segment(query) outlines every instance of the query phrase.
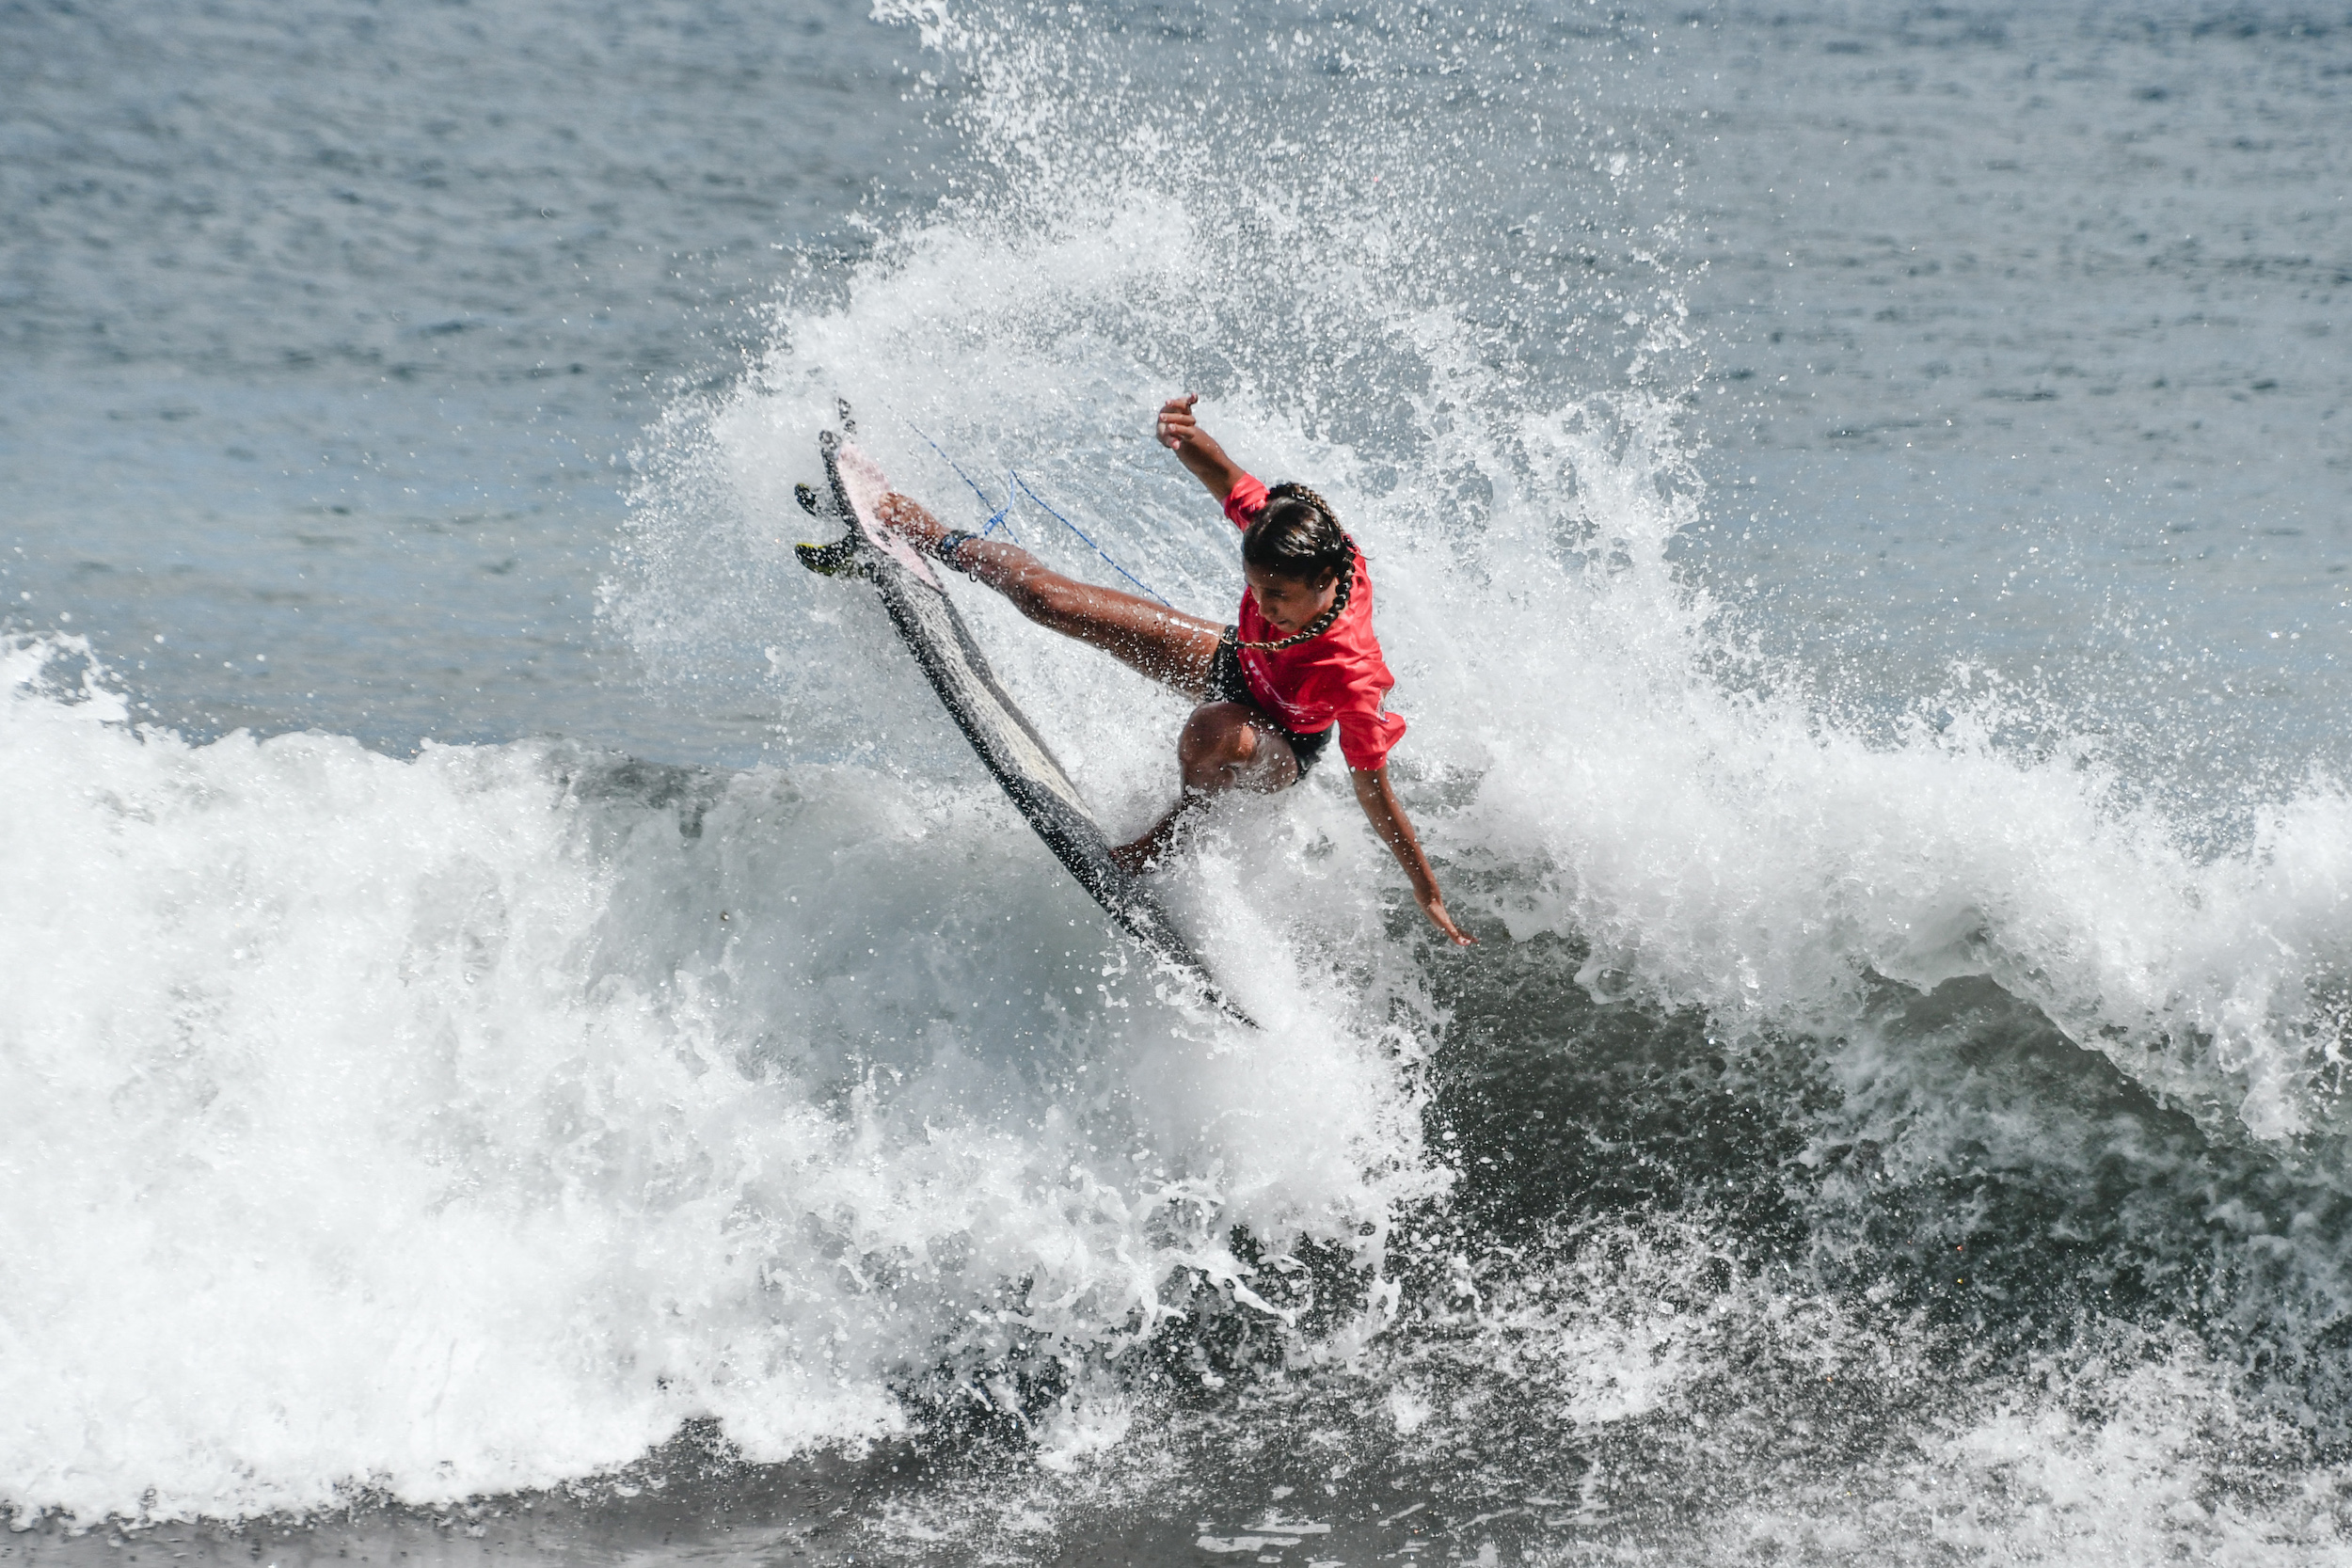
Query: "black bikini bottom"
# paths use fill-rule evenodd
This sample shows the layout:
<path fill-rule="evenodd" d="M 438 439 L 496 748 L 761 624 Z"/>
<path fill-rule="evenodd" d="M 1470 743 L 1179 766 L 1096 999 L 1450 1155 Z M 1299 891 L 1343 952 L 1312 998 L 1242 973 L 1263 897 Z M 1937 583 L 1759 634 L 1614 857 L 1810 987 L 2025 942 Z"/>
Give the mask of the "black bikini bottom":
<path fill-rule="evenodd" d="M 1226 627 L 1214 657 L 1208 683 L 1208 701 L 1235 703 L 1249 707 L 1285 738 L 1295 754 L 1302 778 L 1336 734 L 1336 723 L 1307 735 L 1292 731 L 1266 714 L 1250 691 L 1240 663 L 1237 626 Z"/>

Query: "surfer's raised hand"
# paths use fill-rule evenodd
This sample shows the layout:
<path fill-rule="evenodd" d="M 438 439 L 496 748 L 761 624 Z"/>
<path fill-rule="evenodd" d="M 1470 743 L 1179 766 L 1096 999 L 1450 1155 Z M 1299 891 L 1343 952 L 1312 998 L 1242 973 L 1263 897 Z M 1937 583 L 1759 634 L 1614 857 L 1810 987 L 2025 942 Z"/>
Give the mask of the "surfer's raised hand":
<path fill-rule="evenodd" d="M 1157 438 L 1179 456 L 1180 461 L 1222 502 L 1244 471 L 1229 458 L 1217 442 L 1200 428 L 1192 411 L 1199 399 L 1198 394 L 1185 394 L 1164 402 L 1157 416 Z"/>
<path fill-rule="evenodd" d="M 1178 449 L 1199 432 L 1198 422 L 1192 411 L 1199 400 L 1198 394 L 1186 394 L 1168 400 L 1158 413 L 1157 435 L 1162 444 L 1173 450 Z"/>

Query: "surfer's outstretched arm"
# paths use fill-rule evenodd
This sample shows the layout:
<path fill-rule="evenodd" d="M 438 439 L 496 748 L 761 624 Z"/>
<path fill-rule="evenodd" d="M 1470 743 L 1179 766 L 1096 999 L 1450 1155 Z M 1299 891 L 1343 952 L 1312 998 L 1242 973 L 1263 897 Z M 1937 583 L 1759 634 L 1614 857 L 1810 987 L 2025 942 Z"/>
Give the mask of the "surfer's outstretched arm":
<path fill-rule="evenodd" d="M 1417 902 L 1433 924 L 1457 945 L 1474 945 L 1477 940 L 1460 929 L 1450 916 L 1425 854 L 1392 788 L 1385 763 L 1373 769 L 1350 769 L 1350 777 L 1357 799 L 1379 839 L 1386 843 L 1410 879 Z"/>

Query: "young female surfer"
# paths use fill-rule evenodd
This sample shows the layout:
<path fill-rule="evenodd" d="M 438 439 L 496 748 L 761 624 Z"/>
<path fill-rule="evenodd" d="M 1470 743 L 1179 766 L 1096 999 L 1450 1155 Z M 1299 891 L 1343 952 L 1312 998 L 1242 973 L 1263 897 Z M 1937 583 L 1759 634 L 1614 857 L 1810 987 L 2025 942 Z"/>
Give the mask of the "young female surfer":
<path fill-rule="evenodd" d="M 1383 710 L 1384 694 L 1394 685 L 1372 628 L 1372 583 L 1360 554 L 1323 499 L 1300 484 L 1265 486 L 1236 465 L 1194 420 L 1195 395 L 1165 403 L 1158 415 L 1157 436 L 1216 498 L 1242 532 L 1247 587 L 1236 625 L 1224 626 L 1125 593 L 1062 577 L 1016 546 L 946 529 L 912 499 L 893 493 L 878 508 L 879 518 L 927 553 L 1006 595 L 1029 619 L 1104 651 L 1199 701 L 1177 741 L 1183 788 L 1179 800 L 1147 833 L 1112 852 L 1131 872 L 1146 869 L 1166 850 L 1184 817 L 1219 792 L 1237 786 L 1274 793 L 1296 782 L 1337 735 L 1358 800 L 1375 833 L 1394 853 L 1428 918 L 1456 944 L 1474 942 L 1451 918 L 1428 862 L 1387 776 L 1386 756 L 1406 730 L 1405 721 Z"/>

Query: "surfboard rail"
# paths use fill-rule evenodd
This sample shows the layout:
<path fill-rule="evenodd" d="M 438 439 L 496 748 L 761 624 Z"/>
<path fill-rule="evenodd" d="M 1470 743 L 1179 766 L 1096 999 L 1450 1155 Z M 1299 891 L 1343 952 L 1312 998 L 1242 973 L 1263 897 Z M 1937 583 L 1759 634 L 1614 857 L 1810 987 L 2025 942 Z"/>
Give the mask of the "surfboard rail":
<path fill-rule="evenodd" d="M 854 445 L 829 430 L 819 439 L 834 507 L 848 531 L 839 542 L 798 547 L 803 564 L 825 575 L 863 577 L 871 583 L 896 630 L 978 759 L 1063 867 L 1128 936 L 1163 963 L 1185 976 L 1219 1010 L 1254 1028 L 1257 1022 L 1226 994 L 1150 889 L 1110 857 L 1110 842 L 1048 743 L 998 681 L 931 562 L 881 525 L 875 511 L 890 488 L 879 466 Z"/>

